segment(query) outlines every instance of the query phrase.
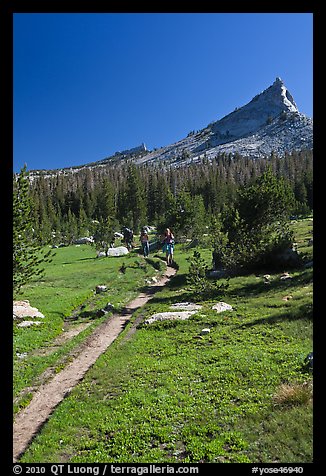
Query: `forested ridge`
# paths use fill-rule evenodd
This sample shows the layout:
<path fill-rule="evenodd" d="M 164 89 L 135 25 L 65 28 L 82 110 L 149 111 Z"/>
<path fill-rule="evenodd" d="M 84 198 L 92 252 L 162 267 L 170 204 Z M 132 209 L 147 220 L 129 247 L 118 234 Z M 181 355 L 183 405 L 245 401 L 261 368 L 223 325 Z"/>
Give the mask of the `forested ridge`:
<path fill-rule="evenodd" d="M 232 206 L 239 188 L 245 187 L 262 175 L 269 165 L 275 176 L 287 180 L 294 193 L 295 199 L 292 214 L 307 214 L 313 209 L 313 150 L 304 150 L 279 157 L 273 154 L 269 157 L 254 160 L 237 154 L 233 156 L 225 154 L 218 155 L 214 160 L 203 159 L 199 162 L 189 162 L 187 166 L 175 167 L 162 163 L 135 165 L 132 157 L 99 167 L 83 167 L 72 173 L 63 173 L 59 170 L 49 174 L 45 171 L 32 177 L 30 191 L 34 231 L 42 244 L 63 242 L 68 245 L 78 236 L 92 234 L 98 223 L 104 222 L 109 228 L 117 230 L 124 226 L 130 226 L 136 233 L 144 224 L 153 224 L 162 227 L 174 220 L 178 225 L 179 231 L 190 236 L 203 230 L 203 226 L 227 207 Z"/>

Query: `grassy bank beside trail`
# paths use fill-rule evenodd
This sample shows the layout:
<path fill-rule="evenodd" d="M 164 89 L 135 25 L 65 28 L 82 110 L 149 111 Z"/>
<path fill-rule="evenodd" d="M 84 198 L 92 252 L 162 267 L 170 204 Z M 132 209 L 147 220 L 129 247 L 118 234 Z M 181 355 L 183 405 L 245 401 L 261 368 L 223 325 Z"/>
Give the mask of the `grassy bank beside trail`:
<path fill-rule="evenodd" d="M 148 325 L 140 324 L 132 335 L 127 334 L 131 323 L 89 371 L 84 379 L 58 407 L 21 459 L 22 462 L 87 462 L 145 463 L 230 462 L 298 463 L 312 462 L 312 374 L 304 367 L 304 359 L 313 346 L 312 305 L 313 267 L 302 268 L 289 271 L 292 278 L 281 280 L 282 272 L 270 273 L 270 284 L 264 284 L 263 273 L 232 277 L 224 296 L 202 301 L 202 308 L 186 321 L 161 321 Z M 173 303 L 191 300 L 191 294 L 187 289 L 186 278 L 193 251 L 179 244 L 175 256 L 179 269 L 177 275 L 143 307 L 134 314 L 132 321 L 140 317 L 146 318 L 159 311 L 168 311 Z M 308 261 L 312 259 L 312 246 L 307 244 L 311 234 L 311 220 L 293 222 L 298 249 Z M 222 300 L 231 305 L 233 310 L 217 313 L 211 308 L 214 303 Z M 208 262 L 211 258 L 210 250 L 198 249 Z M 203 328 L 210 328 L 209 334 L 202 335 Z"/>
<path fill-rule="evenodd" d="M 96 258 L 96 253 L 94 248 L 88 245 L 72 246 L 57 249 L 52 262 L 46 265 L 45 275 L 42 280 L 33 281 L 24 288 L 24 293 L 16 298 L 20 300 L 28 299 L 31 305 L 39 309 L 44 315 L 45 319 L 34 319 L 42 321 L 42 325 L 25 328 L 17 328 L 17 321 L 14 322 L 14 373 L 13 377 L 14 403 L 14 412 L 27 405 L 32 395 L 29 389 L 42 383 L 42 373 L 50 368 L 55 372 L 61 370 L 67 363 L 74 348 L 83 340 L 106 318 L 112 314 L 112 311 L 103 317 L 99 317 L 98 311 L 110 302 L 114 307 L 114 312 L 119 312 L 124 305 L 139 293 L 151 276 L 157 275 L 158 270 L 164 270 L 164 263 L 154 257 L 146 261 L 135 251 L 126 256 L 110 258 Z M 76 336 L 51 352 L 51 346 L 55 338 L 64 337 L 65 331 L 88 321 L 89 327 Z M 95 294 L 96 285 L 106 285 L 109 290 L 100 294 Z"/>

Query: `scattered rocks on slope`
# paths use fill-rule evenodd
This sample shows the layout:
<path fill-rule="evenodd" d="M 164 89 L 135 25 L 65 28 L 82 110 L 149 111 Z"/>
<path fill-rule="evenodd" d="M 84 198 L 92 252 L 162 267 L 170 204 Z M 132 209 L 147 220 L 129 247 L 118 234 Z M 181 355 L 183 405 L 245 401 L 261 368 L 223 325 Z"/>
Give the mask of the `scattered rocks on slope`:
<path fill-rule="evenodd" d="M 34 325 L 39 325 L 43 323 L 40 321 L 31 321 L 27 320 L 25 321 L 20 322 L 22 323 L 17 324 L 17 327 L 23 328 L 24 327 L 30 327 Z"/>
<path fill-rule="evenodd" d="M 264 281 L 264 284 L 271 284 L 271 275 L 267 274 L 266 273 L 263 277 Z"/>
<path fill-rule="evenodd" d="M 109 248 L 106 252 L 104 251 L 98 251 L 96 256 L 98 257 L 96 258 L 111 257 L 117 257 L 126 255 L 130 252 L 129 251 L 126 247 L 122 246 L 118 246 L 120 247 L 115 247 Z"/>
<path fill-rule="evenodd" d="M 196 311 L 202 308 L 202 306 L 201 305 L 189 302 L 178 302 L 180 303 L 175 303 L 170 306 L 173 309 L 177 309 L 187 311 Z"/>
<path fill-rule="evenodd" d="M 283 301 L 287 301 L 294 298 L 292 297 L 294 296 L 288 295 L 286 297 L 285 295 L 282 299 Z"/>
<path fill-rule="evenodd" d="M 97 285 L 95 289 L 96 294 L 97 294 L 107 291 L 107 286 L 105 285 Z"/>
<path fill-rule="evenodd" d="M 230 305 L 224 302 L 221 301 L 212 306 L 212 309 L 219 313 L 221 312 L 233 310 L 233 307 Z"/>
<path fill-rule="evenodd" d="M 36 308 L 31 306 L 28 300 L 23 300 L 19 301 L 14 301 L 13 304 L 13 316 L 14 320 L 18 319 L 22 319 L 26 317 L 33 318 L 44 318 L 45 316 Z"/>
<path fill-rule="evenodd" d="M 94 243 L 94 238 L 92 237 L 81 237 L 74 240 L 74 244 L 90 244 Z"/>
<path fill-rule="evenodd" d="M 144 321 L 145 324 L 150 324 L 156 321 L 171 320 L 185 320 L 189 318 L 192 315 L 196 313 L 195 309 L 194 311 L 190 311 L 170 312 L 165 312 L 153 314 L 152 316 Z"/>
<path fill-rule="evenodd" d="M 110 247 L 107 251 L 106 255 L 109 257 L 114 256 L 120 256 L 127 255 L 129 252 L 127 248 L 123 246 L 119 246 L 121 247 L 111 248 Z"/>

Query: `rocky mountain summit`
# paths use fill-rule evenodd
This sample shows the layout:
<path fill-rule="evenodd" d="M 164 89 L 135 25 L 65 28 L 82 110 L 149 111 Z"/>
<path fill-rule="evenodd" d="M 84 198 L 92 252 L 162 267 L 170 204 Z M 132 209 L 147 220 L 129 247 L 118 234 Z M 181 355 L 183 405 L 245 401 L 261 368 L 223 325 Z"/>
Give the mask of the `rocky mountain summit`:
<path fill-rule="evenodd" d="M 270 156 L 272 152 L 281 157 L 287 152 L 291 153 L 295 150 L 313 149 L 313 120 L 300 112 L 292 96 L 281 79 L 277 77 L 272 85 L 254 97 L 250 102 L 218 120 L 211 123 L 203 129 L 189 133 L 187 137 L 169 145 L 149 151 L 144 144 L 122 152 L 117 152 L 112 156 L 99 161 L 61 170 L 62 173 L 76 172 L 84 168 L 105 167 L 131 158 L 136 164 L 164 162 L 173 166 L 181 166 L 200 161 L 204 158 L 211 159 L 222 153 L 233 155 L 237 153 L 241 155 L 252 159 Z M 31 175 L 38 175 L 38 171 L 33 171 Z"/>
<path fill-rule="evenodd" d="M 313 149 L 313 120 L 300 113 L 292 96 L 280 78 L 277 78 L 271 86 L 256 96 L 247 104 L 235 110 L 221 119 L 211 123 L 205 128 L 171 145 L 149 153 L 138 159 L 137 162 L 164 160 L 180 165 L 206 157 L 210 159 L 223 152 L 234 155 L 235 153 L 252 158 L 268 156 L 273 152 L 280 156 L 292 150 Z"/>

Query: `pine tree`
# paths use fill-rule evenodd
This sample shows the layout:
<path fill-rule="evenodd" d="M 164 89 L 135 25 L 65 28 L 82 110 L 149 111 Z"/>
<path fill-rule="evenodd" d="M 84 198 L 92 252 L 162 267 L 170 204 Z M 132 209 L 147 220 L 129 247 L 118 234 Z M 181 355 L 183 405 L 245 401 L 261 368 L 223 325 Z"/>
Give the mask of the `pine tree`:
<path fill-rule="evenodd" d="M 129 164 L 127 173 L 126 188 L 126 199 L 127 213 L 130 212 L 131 217 L 131 221 L 130 225 L 136 234 L 140 227 L 145 221 L 147 216 L 146 211 L 146 204 L 144 190 L 143 185 L 141 181 L 139 172 L 137 168 L 134 164 Z"/>
<path fill-rule="evenodd" d="M 294 201 L 294 195 L 288 182 L 282 178 L 278 179 L 273 173 L 271 167 L 268 167 L 261 177 L 259 177 L 255 183 L 249 187 L 245 187 L 238 193 L 237 207 L 241 217 L 245 222 L 248 229 L 262 229 L 268 224 L 273 223 L 278 220 L 283 220 L 289 217 Z"/>
<path fill-rule="evenodd" d="M 201 256 L 199 252 L 195 250 L 193 254 L 193 257 L 190 261 L 189 271 L 186 277 L 187 285 L 188 285 L 187 290 L 192 292 L 192 299 L 196 301 L 196 300 L 201 301 L 204 299 L 214 299 L 222 297 L 225 293 L 229 285 L 227 281 L 223 283 L 208 278 L 207 276 L 208 266 L 204 259 Z"/>
<path fill-rule="evenodd" d="M 109 218 L 102 219 L 102 218 L 94 224 L 93 236 L 94 238 L 96 249 L 98 251 L 103 251 L 107 253 L 111 243 L 114 242 L 114 230 L 115 222 Z"/>
<path fill-rule="evenodd" d="M 233 263 L 234 267 L 239 266 L 244 268 L 259 267 L 276 263 L 275 256 L 287 249 L 292 244 L 293 234 L 289 227 L 289 214 L 295 202 L 292 189 L 285 180 L 277 178 L 273 173 L 271 167 L 267 167 L 263 175 L 259 177 L 255 183 L 248 187 L 244 187 L 239 191 L 236 204 L 224 218 L 223 225 L 228 234 L 228 260 Z"/>
<path fill-rule="evenodd" d="M 147 216 L 149 223 L 155 223 L 159 216 L 159 210 L 157 206 L 158 202 L 158 184 L 157 177 L 154 171 L 148 170 L 149 175 L 147 185 L 147 191 L 146 195 L 147 199 Z"/>
<path fill-rule="evenodd" d="M 96 200 L 94 210 L 94 217 L 99 220 L 100 219 L 106 219 L 107 217 L 111 217 L 115 216 L 115 192 L 112 184 L 108 178 L 104 178 L 98 185 L 95 190 L 95 194 Z"/>
<path fill-rule="evenodd" d="M 66 225 L 66 235 L 65 233 L 66 240 L 66 244 L 72 244 L 75 239 L 77 238 L 78 232 L 78 226 L 77 219 L 74 213 L 69 209 L 68 211 Z"/>
<path fill-rule="evenodd" d="M 41 245 L 36 241 L 35 232 L 33 225 L 31 209 L 31 202 L 29 190 L 29 182 L 27 177 L 26 166 L 24 166 L 18 176 L 14 176 L 13 189 L 13 290 L 15 294 L 19 294 L 21 288 L 25 285 L 32 279 L 43 275 L 44 269 L 40 265 L 51 260 L 52 251 L 43 251 Z"/>

